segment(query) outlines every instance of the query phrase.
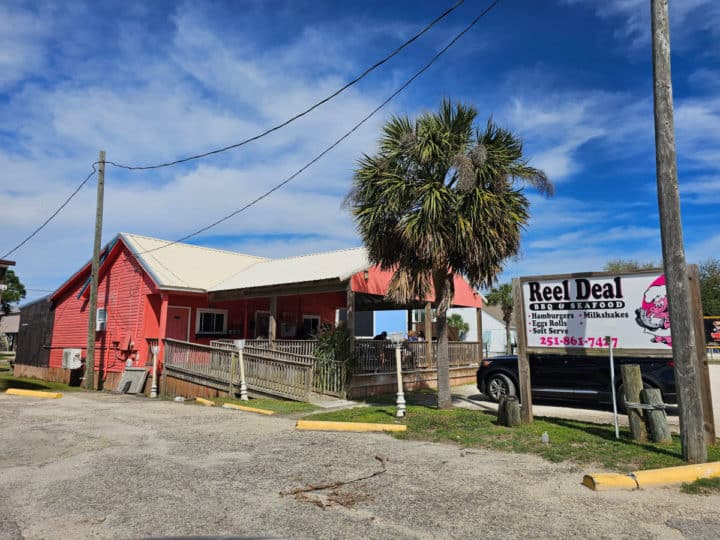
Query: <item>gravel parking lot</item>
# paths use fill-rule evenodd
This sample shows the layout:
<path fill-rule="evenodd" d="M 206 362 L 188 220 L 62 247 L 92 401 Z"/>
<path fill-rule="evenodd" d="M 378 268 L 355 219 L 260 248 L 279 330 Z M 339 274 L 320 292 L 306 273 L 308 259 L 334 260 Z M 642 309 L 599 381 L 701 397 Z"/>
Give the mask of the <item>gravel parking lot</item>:
<path fill-rule="evenodd" d="M 591 492 L 580 484 L 585 469 L 573 464 L 552 464 L 534 456 L 500 453 L 440 444 L 400 441 L 381 434 L 296 432 L 293 418 L 268 417 L 239 412 L 107 394 L 73 394 L 56 401 L 0 395 L 0 538 L 123 538 L 157 536 L 217 535 L 253 537 L 324 538 L 611 537 L 717 538 L 720 534 L 720 496 L 704 497 L 685 495 L 673 488 L 633 492 Z M 279 492 L 314 484 L 351 480 L 382 469 L 375 455 L 386 459 L 387 473 L 337 488 L 298 496 L 282 496 Z"/>

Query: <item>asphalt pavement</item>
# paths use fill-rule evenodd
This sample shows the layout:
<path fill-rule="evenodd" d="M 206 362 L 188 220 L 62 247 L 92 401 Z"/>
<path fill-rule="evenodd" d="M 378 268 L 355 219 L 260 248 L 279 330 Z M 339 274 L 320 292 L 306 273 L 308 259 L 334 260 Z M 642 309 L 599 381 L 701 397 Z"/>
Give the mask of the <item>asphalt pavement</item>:
<path fill-rule="evenodd" d="M 581 485 L 582 474 L 599 469 L 568 463 L 552 464 L 536 456 L 462 448 L 457 445 L 402 441 L 383 434 L 304 432 L 294 430 L 295 418 L 276 417 L 121 395 L 79 393 L 52 400 L 0 395 L 0 538 L 125 538 L 211 536 L 298 538 L 458 538 L 495 537 L 512 538 L 565 537 L 712 538 L 720 537 L 720 496 L 703 497 L 684 495 L 675 487 L 631 492 L 593 492 Z"/>

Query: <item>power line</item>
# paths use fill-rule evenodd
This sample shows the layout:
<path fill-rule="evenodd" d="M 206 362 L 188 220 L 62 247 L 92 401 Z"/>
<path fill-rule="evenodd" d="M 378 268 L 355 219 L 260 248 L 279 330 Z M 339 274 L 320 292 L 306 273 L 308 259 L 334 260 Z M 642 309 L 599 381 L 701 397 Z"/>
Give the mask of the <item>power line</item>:
<path fill-rule="evenodd" d="M 360 81 L 373 71 L 387 62 L 408 46 L 417 40 L 439 22 L 459 7 L 466 0 L 459 0 L 433 20 L 420 31 L 403 43 L 389 54 L 368 68 L 362 73 L 328 96 L 308 108 L 285 121 L 238 143 L 221 148 L 169 162 L 155 165 L 143 166 L 130 166 L 108 161 L 104 163 L 120 168 L 130 170 L 146 170 L 167 167 L 206 157 L 240 147 L 264 137 L 286 126 L 311 112 L 322 105 L 328 102 L 346 90 Z M 52 215 L 20 243 L 2 257 L 7 257 L 16 251 L 43 229 L 72 199 L 96 172 L 95 166 L 99 162 L 95 162 L 91 173 Z"/>
<path fill-rule="evenodd" d="M 457 9 L 466 0 L 458 0 L 457 2 L 433 20 L 419 32 L 403 43 L 389 54 L 368 68 L 362 73 L 328 96 L 287 120 L 251 137 L 237 143 L 213 150 L 172 161 L 155 165 L 135 166 L 120 164 L 110 161 L 106 161 L 107 164 L 119 168 L 130 170 L 147 170 L 167 167 L 183 163 L 221 153 L 240 147 L 264 137 L 286 126 L 311 112 L 322 105 L 328 102 L 346 90 L 360 81 L 373 71 L 387 62 L 409 45 L 418 39 L 444 18 Z"/>
<path fill-rule="evenodd" d="M 56 217 L 63 209 L 75 196 L 97 171 L 95 166 L 98 162 L 92 164 L 93 170 L 78 186 L 60 206 L 39 226 L 29 235 L 17 245 L 1 257 L 0 258 L 6 258 L 16 251 L 31 239 L 50 223 L 50 221 Z"/>
<path fill-rule="evenodd" d="M 358 129 L 392 100 L 403 91 L 428 69 L 467 32 L 471 29 L 501 1 L 495 0 L 483 11 L 477 16 L 443 48 L 439 51 L 419 70 L 377 107 L 356 124 L 352 128 L 315 157 L 287 178 L 250 202 L 229 214 L 177 240 L 168 242 L 161 246 L 137 253 L 146 254 L 182 242 L 200 234 L 228 220 L 253 206 L 287 184 L 327 154 Z"/>

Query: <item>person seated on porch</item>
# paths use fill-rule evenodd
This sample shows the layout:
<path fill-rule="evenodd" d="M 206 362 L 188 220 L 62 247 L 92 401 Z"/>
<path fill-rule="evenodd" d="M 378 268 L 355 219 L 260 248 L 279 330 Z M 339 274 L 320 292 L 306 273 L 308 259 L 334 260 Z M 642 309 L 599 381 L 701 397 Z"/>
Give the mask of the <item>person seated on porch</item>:
<path fill-rule="evenodd" d="M 426 340 L 425 336 L 424 331 L 420 330 L 418 333 L 417 341 L 424 341 Z"/>
<path fill-rule="evenodd" d="M 382 331 L 381 333 L 375 336 L 374 336 L 373 340 L 386 340 L 388 339 L 387 335 L 388 337 L 387 331 Z"/>
<path fill-rule="evenodd" d="M 419 340 L 418 337 L 417 333 L 413 330 L 409 330 L 408 332 L 408 336 L 407 341 L 410 342 L 415 342 Z"/>

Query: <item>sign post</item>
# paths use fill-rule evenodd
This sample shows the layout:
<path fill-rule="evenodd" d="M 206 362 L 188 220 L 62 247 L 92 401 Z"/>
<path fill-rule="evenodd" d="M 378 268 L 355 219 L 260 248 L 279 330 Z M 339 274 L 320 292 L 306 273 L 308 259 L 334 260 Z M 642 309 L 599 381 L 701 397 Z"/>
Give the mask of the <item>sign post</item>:
<path fill-rule="evenodd" d="M 531 380 L 531 374 L 527 349 L 527 343 L 526 332 L 527 326 L 524 308 L 523 289 L 520 278 L 513 278 L 513 289 L 514 311 L 516 315 L 517 337 L 517 348 L 521 409 L 521 419 L 522 423 L 531 423 L 533 420 L 532 403 Z"/>

